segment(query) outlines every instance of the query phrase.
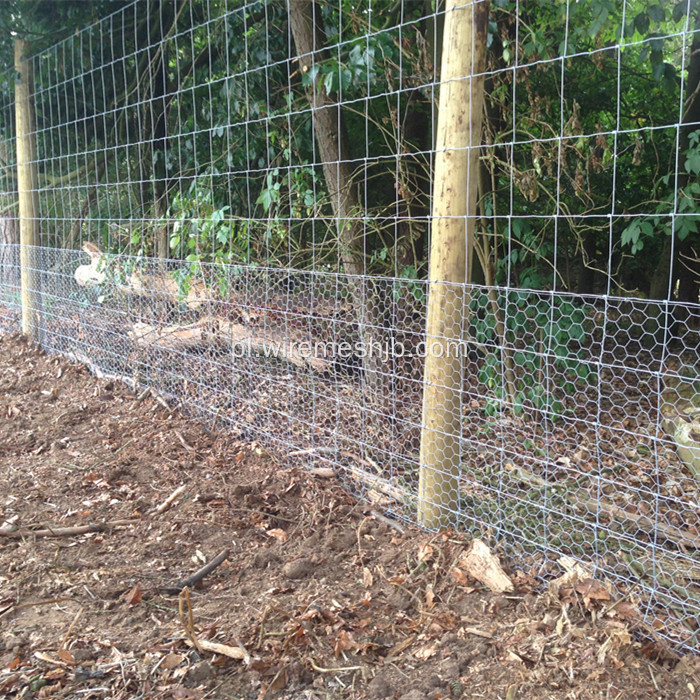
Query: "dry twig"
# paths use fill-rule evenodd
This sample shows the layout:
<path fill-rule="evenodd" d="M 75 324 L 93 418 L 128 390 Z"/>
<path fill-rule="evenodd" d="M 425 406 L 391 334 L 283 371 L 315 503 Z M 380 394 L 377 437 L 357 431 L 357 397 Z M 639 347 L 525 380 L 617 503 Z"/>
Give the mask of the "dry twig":
<path fill-rule="evenodd" d="M 184 484 L 180 486 L 165 499 L 160 505 L 155 508 L 152 512 L 156 514 L 161 514 L 171 506 L 178 496 L 180 496 L 185 490 L 186 486 Z"/>
<path fill-rule="evenodd" d="M 140 521 L 137 519 L 124 519 L 80 526 L 57 528 L 49 528 L 41 530 L 16 530 L 0 529 L 0 537 L 6 537 L 14 539 L 23 539 L 29 537 L 55 537 L 72 536 L 84 534 L 92 532 L 102 532 L 114 527 L 126 526 Z"/>
<path fill-rule="evenodd" d="M 160 588 L 161 592 L 182 595 L 185 591 L 195 586 L 205 577 L 215 569 L 229 557 L 229 550 L 225 549 L 204 566 L 195 573 L 186 579 L 171 586 Z M 189 593 L 187 595 L 189 600 Z"/>

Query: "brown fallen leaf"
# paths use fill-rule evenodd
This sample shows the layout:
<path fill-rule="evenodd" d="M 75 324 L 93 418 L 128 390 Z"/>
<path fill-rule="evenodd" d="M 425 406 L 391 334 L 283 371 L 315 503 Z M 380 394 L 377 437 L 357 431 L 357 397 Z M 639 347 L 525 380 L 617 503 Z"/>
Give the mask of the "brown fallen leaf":
<path fill-rule="evenodd" d="M 639 612 L 635 606 L 631 603 L 623 602 L 614 607 L 616 608 L 607 614 L 611 616 L 617 615 L 621 619 L 628 621 L 631 621 L 639 617 Z"/>
<path fill-rule="evenodd" d="M 265 689 L 263 697 L 267 696 L 271 692 L 282 690 L 286 687 L 288 682 L 287 677 L 287 671 L 286 666 L 283 666 L 274 676 L 269 684 Z"/>
<path fill-rule="evenodd" d="M 4 671 L 5 670 L 11 671 L 16 669 L 20 664 L 20 658 L 21 657 L 17 656 L 8 664 L 4 667 Z"/>
<path fill-rule="evenodd" d="M 436 654 L 438 650 L 438 644 L 436 641 L 418 648 L 414 653 L 414 656 L 418 659 L 424 661 L 430 658 Z"/>
<path fill-rule="evenodd" d="M 161 667 L 171 670 L 175 668 L 181 664 L 184 658 L 184 656 L 180 654 L 172 653 L 168 653 L 164 658 L 161 664 Z"/>
<path fill-rule="evenodd" d="M 435 596 L 434 591 L 432 585 L 426 586 L 425 597 L 426 607 L 429 611 L 434 605 L 434 600 Z"/>
<path fill-rule="evenodd" d="M 449 571 L 452 577 L 458 585 L 463 586 L 467 586 L 468 581 L 466 576 L 458 567 L 454 567 Z"/>
<path fill-rule="evenodd" d="M 586 578 L 577 582 L 574 589 L 583 597 L 586 608 L 590 609 L 593 601 L 607 601 L 611 600 L 611 596 L 609 592 L 601 582 L 591 578 Z"/>
<path fill-rule="evenodd" d="M 142 594 L 141 590 L 138 585 L 132 588 L 126 595 L 125 593 L 124 599 L 127 604 L 132 606 L 137 604 L 142 601 Z"/>
<path fill-rule="evenodd" d="M 340 630 L 337 635 L 334 646 L 334 652 L 336 657 L 339 656 L 342 651 L 355 651 L 358 645 L 353 636 L 350 632 L 344 630 Z"/>
<path fill-rule="evenodd" d="M 393 646 L 389 651 L 385 660 L 387 662 L 393 658 L 397 656 L 407 649 L 416 639 L 416 635 L 407 638 Z"/>
<path fill-rule="evenodd" d="M 186 688 L 176 687 L 171 690 L 172 696 L 175 700 L 201 700 L 202 696 L 201 694 Z"/>
<path fill-rule="evenodd" d="M 266 534 L 274 538 L 282 543 L 286 542 L 289 538 L 288 533 L 284 530 L 280 528 L 272 528 L 274 529 L 267 530 Z"/>
<path fill-rule="evenodd" d="M 418 550 L 418 562 L 428 563 L 434 559 L 434 548 L 430 544 L 426 543 L 420 546 Z"/>
<path fill-rule="evenodd" d="M 70 665 L 75 665 L 75 660 L 73 656 L 69 650 L 64 648 L 57 651 L 57 655 L 59 659 Z"/>
<path fill-rule="evenodd" d="M 39 700 L 54 698 L 58 692 L 60 692 L 62 688 L 62 684 L 60 682 L 52 685 L 46 685 L 39 690 L 38 696 Z"/>

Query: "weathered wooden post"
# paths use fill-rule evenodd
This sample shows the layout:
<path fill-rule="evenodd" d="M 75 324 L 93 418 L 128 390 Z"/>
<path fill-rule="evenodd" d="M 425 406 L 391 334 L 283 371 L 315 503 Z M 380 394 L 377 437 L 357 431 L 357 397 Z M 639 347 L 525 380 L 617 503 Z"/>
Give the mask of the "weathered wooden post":
<path fill-rule="evenodd" d="M 22 333 L 32 341 L 36 340 L 39 312 L 39 280 L 38 267 L 39 223 L 38 184 L 36 158 L 36 144 L 34 128 L 33 87 L 33 79 L 31 63 L 25 58 L 26 43 L 23 39 L 15 38 L 15 69 L 16 73 L 15 94 L 18 196 L 19 200 L 21 288 L 22 321 L 21 325 Z"/>
<path fill-rule="evenodd" d="M 459 502 L 462 367 L 460 340 L 466 311 L 464 283 L 470 281 L 475 223 L 482 119 L 485 59 L 489 7 L 488 0 L 446 0 L 434 180 L 429 276 L 430 284 L 428 303 L 418 506 L 418 521 L 431 530 L 448 526 Z"/>

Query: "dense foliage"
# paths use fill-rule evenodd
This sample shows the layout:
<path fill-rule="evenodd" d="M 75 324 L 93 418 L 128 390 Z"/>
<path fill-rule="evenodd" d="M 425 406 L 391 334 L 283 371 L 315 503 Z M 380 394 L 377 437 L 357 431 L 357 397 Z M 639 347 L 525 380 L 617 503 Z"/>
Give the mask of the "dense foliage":
<path fill-rule="evenodd" d="M 93 3 L 40 1 L 4 3 L 0 9 L 3 54 L 11 57 L 11 31 L 25 36 L 33 45 L 44 214 L 56 222 L 49 244 L 73 246 L 89 235 L 116 249 L 197 260 L 234 261 L 295 268 L 339 269 L 342 259 L 327 179 L 321 169 L 306 89 L 313 85 L 341 104 L 337 135 L 350 162 L 364 232 L 354 254 L 367 272 L 420 279 L 426 275 L 431 165 L 442 21 L 434 0 L 315 3 L 317 38 L 324 45 L 311 72 L 298 71 L 286 1 L 191 0 Z M 487 92 L 475 281 L 532 289 L 625 293 L 698 302 L 698 199 L 700 195 L 700 7 L 697 0 L 661 3 L 646 0 L 570 2 L 493 0 L 489 25 Z M 3 83 L 3 125 L 12 125 L 10 82 Z"/>

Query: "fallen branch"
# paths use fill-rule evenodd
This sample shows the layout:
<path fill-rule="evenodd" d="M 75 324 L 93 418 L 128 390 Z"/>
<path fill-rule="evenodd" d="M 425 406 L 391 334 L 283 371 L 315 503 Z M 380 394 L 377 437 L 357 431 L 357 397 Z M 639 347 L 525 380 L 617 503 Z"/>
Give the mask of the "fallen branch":
<path fill-rule="evenodd" d="M 208 651 L 228 657 L 237 660 L 242 660 L 249 664 L 250 655 L 244 649 L 210 641 L 209 640 L 197 639 L 196 644 L 188 638 L 184 640 L 188 646 L 197 647 L 201 650 Z"/>
<path fill-rule="evenodd" d="M 405 528 L 396 521 L 384 515 L 375 509 L 371 510 L 371 515 L 376 519 L 384 523 L 393 528 L 402 535 L 405 534 Z"/>
<path fill-rule="evenodd" d="M 76 614 L 67 631 L 63 639 L 59 648 L 59 653 L 65 649 L 71 634 L 78 620 L 82 613 L 84 608 L 82 606 Z"/>
<path fill-rule="evenodd" d="M 556 485 L 520 467 L 515 467 L 509 472 L 521 481 L 538 489 L 547 489 L 559 494 L 574 508 L 580 507 L 591 513 L 604 513 L 621 525 L 623 529 L 630 531 L 630 525 L 651 535 L 655 532 L 678 544 L 700 550 L 700 538 L 689 531 L 661 522 L 655 522 L 645 515 L 630 512 L 612 504 L 592 498 L 580 489 L 569 489 L 565 486 Z"/>
<path fill-rule="evenodd" d="M 313 659 L 309 657 L 309 661 L 311 665 L 314 670 L 320 673 L 327 673 L 348 672 L 352 671 L 361 670 L 365 667 L 361 666 L 351 666 L 345 667 L 327 668 L 321 667 L 316 664 Z"/>
<path fill-rule="evenodd" d="M 124 519 L 80 526 L 56 528 L 49 528 L 41 530 L 16 530 L 0 529 L 0 537 L 6 537 L 14 539 L 22 539 L 28 537 L 59 537 L 80 535 L 92 532 L 103 532 L 112 528 L 117 527 L 124 526 L 140 522 L 140 519 Z"/>
<path fill-rule="evenodd" d="M 98 379 L 106 381 L 113 381 L 122 383 L 133 391 L 137 390 L 137 382 L 132 378 L 121 375 L 105 372 L 84 354 L 80 352 L 62 352 L 62 356 L 73 362 L 85 365 L 92 374 Z"/>
<path fill-rule="evenodd" d="M 156 326 L 140 322 L 134 323 L 127 335 L 138 343 L 146 345 L 152 345 L 170 349 L 184 349 L 202 346 L 214 341 L 214 334 L 218 327 L 215 320 L 209 317 L 205 317 L 198 322 L 188 325 Z"/>
<path fill-rule="evenodd" d="M 404 489 L 396 486 L 386 479 L 358 467 L 341 465 L 320 455 L 339 455 L 355 462 L 364 467 L 370 467 L 381 473 L 379 466 L 372 461 L 361 457 L 346 450 L 328 446 L 318 446 L 288 453 L 286 457 L 294 457 L 312 455 L 318 455 L 320 460 L 331 464 L 337 478 L 346 474 L 366 488 L 369 492 L 369 499 L 372 503 L 383 506 L 388 504 L 387 497 L 393 501 L 401 503 L 410 507 L 414 506 L 415 497 Z M 311 474 L 328 479 L 331 474 L 321 468 L 311 469 Z"/>
<path fill-rule="evenodd" d="M 309 470 L 309 474 L 318 478 L 325 479 L 335 478 L 336 476 L 335 470 L 331 468 L 317 467 L 319 468 L 313 468 Z"/>
<path fill-rule="evenodd" d="M 202 650 L 194 628 L 194 622 L 190 596 L 189 588 L 185 587 L 179 594 L 179 615 L 183 630 L 190 644 L 201 653 Z M 187 617 L 185 614 L 185 604 L 187 608 Z"/>
<path fill-rule="evenodd" d="M 173 492 L 158 506 L 152 511 L 155 514 L 160 514 L 167 510 L 173 503 L 185 490 L 186 486 L 184 484 L 180 486 Z"/>
<path fill-rule="evenodd" d="M 29 602 L 18 604 L 11 604 L 0 612 L 0 618 L 4 617 L 15 611 L 25 608 L 45 605 L 70 601 L 71 598 L 63 597 L 43 601 Z"/>
<path fill-rule="evenodd" d="M 175 325 L 161 326 L 138 322 L 133 324 L 127 335 L 140 345 L 171 349 L 189 349 L 205 346 L 214 342 L 220 342 L 247 353 L 282 360 L 302 368 L 309 367 L 318 372 L 328 372 L 332 364 L 322 357 L 301 349 L 307 345 L 311 348 L 310 344 L 298 343 L 269 329 L 265 334 L 241 324 L 233 323 L 227 319 L 211 316 L 204 316 L 197 322 L 187 325 Z"/>
<path fill-rule="evenodd" d="M 225 549 L 194 574 L 188 578 L 171 586 L 165 587 L 161 587 L 160 591 L 164 593 L 175 594 L 181 594 L 184 589 L 189 589 L 195 586 L 204 578 L 228 558 L 229 554 L 229 550 Z"/>
<path fill-rule="evenodd" d="M 183 630 L 186 636 L 185 643 L 201 652 L 208 651 L 235 659 L 245 661 L 248 666 L 250 664 L 252 657 L 241 643 L 237 641 L 237 647 L 234 647 L 198 638 L 194 626 L 194 619 L 189 591 L 189 587 L 185 587 L 179 594 L 179 615 Z M 217 559 L 228 552 L 223 552 L 207 566 L 211 566 Z"/>

